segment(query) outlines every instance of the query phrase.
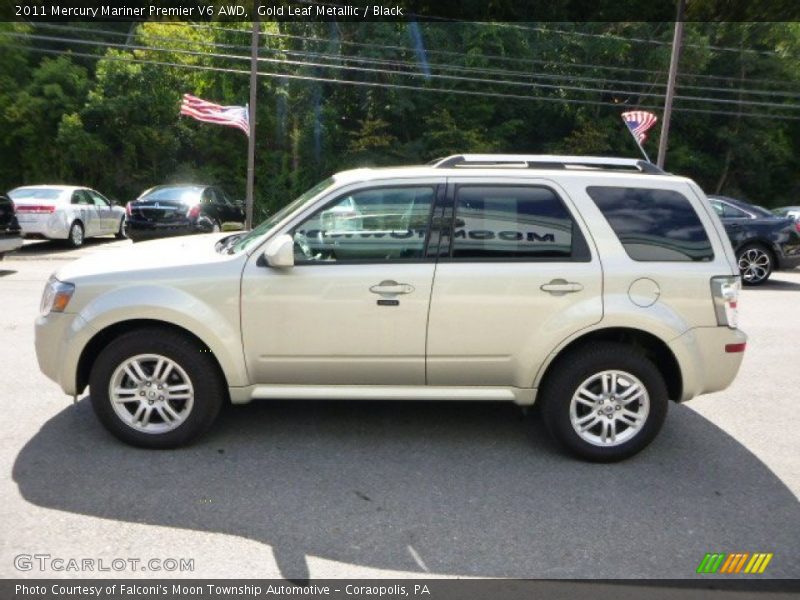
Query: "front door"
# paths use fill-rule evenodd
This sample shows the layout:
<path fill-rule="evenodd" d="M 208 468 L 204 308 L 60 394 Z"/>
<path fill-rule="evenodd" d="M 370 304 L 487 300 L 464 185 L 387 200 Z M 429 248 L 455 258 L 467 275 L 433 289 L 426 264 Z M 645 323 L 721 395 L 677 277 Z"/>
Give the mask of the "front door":
<path fill-rule="evenodd" d="M 558 344 L 579 330 L 602 320 L 602 271 L 598 257 L 592 253 L 565 194 L 551 182 L 524 180 L 512 184 L 508 179 L 473 183 L 465 178 L 449 180 L 446 208 L 443 221 L 452 221 L 451 235 L 443 237 L 443 252 L 438 263 L 431 303 L 427 347 L 427 384 L 435 385 L 511 386 L 530 389 L 539 367 Z"/>
<path fill-rule="evenodd" d="M 261 384 L 424 385 L 426 328 L 435 261 L 426 257 L 430 215 L 440 181 L 428 180 L 349 189 L 322 203 L 319 209 L 287 230 L 295 239 L 295 266 L 283 270 L 267 267 L 259 251 L 253 254 L 245 268 L 242 284 L 242 325 L 244 350 L 251 381 Z"/>

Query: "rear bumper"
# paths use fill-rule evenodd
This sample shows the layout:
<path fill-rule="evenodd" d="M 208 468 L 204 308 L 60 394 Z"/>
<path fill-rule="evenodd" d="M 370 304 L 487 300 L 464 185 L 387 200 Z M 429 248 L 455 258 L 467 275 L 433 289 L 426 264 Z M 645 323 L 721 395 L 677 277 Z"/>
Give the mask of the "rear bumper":
<path fill-rule="evenodd" d="M 159 223 L 135 220 L 128 217 L 125 223 L 125 233 L 127 237 L 135 241 L 193 234 L 202 232 L 194 223 L 187 221 L 182 221 L 175 223 Z"/>
<path fill-rule="evenodd" d="M 700 327 L 691 329 L 668 344 L 677 359 L 683 376 L 683 389 L 680 401 L 686 401 L 698 395 L 724 390 L 733 382 L 739 370 L 744 354 L 744 346 L 748 337 L 740 330 L 722 326 L 718 327 Z"/>
<path fill-rule="evenodd" d="M 27 215 L 23 216 L 18 214 L 18 220 L 24 236 L 39 237 L 50 239 L 67 239 L 69 232 L 69 225 L 64 215 L 57 211 L 51 214 L 45 214 Z"/>

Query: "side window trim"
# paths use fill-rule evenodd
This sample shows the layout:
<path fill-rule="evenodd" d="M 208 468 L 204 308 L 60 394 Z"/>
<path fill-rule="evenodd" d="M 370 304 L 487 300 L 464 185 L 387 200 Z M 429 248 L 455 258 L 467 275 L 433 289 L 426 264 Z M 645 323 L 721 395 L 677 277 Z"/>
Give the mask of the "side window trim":
<path fill-rule="evenodd" d="M 447 193 L 450 222 L 447 253 L 440 255 L 439 260 L 443 262 L 457 262 L 461 263 L 472 262 L 560 262 L 564 263 L 575 262 L 591 262 L 592 256 L 589 244 L 578 222 L 577 214 L 568 203 L 564 201 L 564 193 L 556 189 L 546 181 L 527 181 L 506 182 L 494 181 L 484 182 L 479 180 L 471 181 L 458 181 L 452 182 L 448 180 Z M 453 257 L 454 237 L 452 233 L 456 228 L 457 213 L 456 196 L 459 188 L 472 186 L 489 187 L 522 187 L 541 188 L 550 191 L 559 202 L 569 216 L 572 224 L 572 251 L 570 256 L 546 256 L 540 257 L 520 256 L 486 257 Z"/>

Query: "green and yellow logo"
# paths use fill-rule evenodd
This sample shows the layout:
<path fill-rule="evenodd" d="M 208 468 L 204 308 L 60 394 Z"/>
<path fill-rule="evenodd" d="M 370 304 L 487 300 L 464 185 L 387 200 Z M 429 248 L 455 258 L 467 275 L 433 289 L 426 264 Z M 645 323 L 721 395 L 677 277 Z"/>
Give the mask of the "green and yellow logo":
<path fill-rule="evenodd" d="M 760 574 L 764 572 L 773 557 L 773 553 L 707 553 L 695 571 L 699 574 L 737 574 L 741 573 L 748 574 Z"/>

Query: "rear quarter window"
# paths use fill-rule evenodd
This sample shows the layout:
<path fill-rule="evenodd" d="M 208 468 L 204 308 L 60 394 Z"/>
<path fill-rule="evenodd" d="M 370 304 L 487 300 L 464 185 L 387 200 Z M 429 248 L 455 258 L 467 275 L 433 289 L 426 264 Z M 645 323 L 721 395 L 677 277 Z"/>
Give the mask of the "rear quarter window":
<path fill-rule="evenodd" d="M 672 190 L 641 188 L 593 186 L 587 188 L 587 192 L 600 210 L 619 239 L 630 258 L 637 261 L 711 261 L 714 255 L 709 238 L 697 214 L 688 199 L 680 193 Z"/>

